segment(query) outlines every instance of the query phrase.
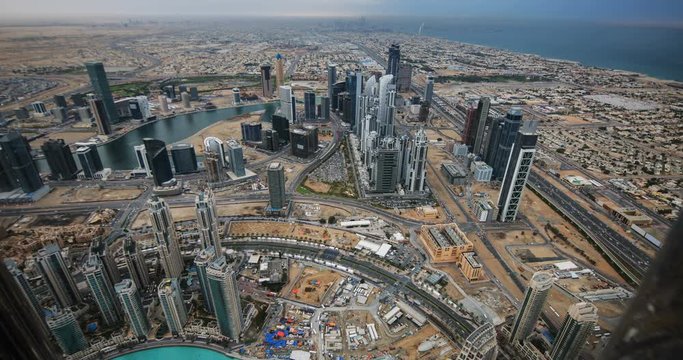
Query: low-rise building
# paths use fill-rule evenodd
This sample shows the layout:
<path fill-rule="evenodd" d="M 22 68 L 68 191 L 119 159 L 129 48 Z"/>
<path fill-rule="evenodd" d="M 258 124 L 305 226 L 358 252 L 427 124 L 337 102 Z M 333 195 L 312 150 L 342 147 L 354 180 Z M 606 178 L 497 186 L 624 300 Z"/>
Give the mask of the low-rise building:
<path fill-rule="evenodd" d="M 467 252 L 463 253 L 459 264 L 462 272 L 469 281 L 473 281 L 481 279 L 483 274 L 483 267 L 476 258 L 476 254 L 473 252 Z"/>
<path fill-rule="evenodd" d="M 489 182 L 491 179 L 493 170 L 491 166 L 482 161 L 475 161 L 470 165 L 474 180 L 480 182 Z"/>
<path fill-rule="evenodd" d="M 445 163 L 441 165 L 441 169 L 445 176 L 449 184 L 461 185 L 466 183 L 467 176 L 467 172 L 459 166 L 454 163 Z"/>
<path fill-rule="evenodd" d="M 421 230 L 421 236 L 431 257 L 433 262 L 439 263 L 446 262 L 458 262 L 463 253 L 473 251 L 473 245 L 470 240 L 466 237 L 465 233 L 460 230 L 456 224 L 446 224 L 444 225 L 423 226 Z"/>

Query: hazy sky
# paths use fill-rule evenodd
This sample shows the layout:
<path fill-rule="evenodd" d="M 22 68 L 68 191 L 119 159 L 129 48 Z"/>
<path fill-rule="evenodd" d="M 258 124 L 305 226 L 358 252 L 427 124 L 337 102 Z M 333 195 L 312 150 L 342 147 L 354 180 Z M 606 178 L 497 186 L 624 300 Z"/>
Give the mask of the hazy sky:
<path fill-rule="evenodd" d="M 236 15 L 329 16 L 392 15 L 475 17 L 488 16 L 492 17 L 531 18 L 567 18 L 610 21 L 683 23 L 683 1 L 677 0 L 0 0 L 0 16 L 9 17 L 16 15 L 63 16 L 95 15 L 127 16 L 131 17 L 155 15 Z"/>

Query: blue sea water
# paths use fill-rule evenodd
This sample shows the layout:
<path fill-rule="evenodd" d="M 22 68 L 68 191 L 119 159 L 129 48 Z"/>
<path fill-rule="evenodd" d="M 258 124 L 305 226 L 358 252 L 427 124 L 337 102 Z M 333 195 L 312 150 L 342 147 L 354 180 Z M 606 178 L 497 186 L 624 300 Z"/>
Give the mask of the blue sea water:
<path fill-rule="evenodd" d="M 114 360 L 232 360 L 233 358 L 212 350 L 197 347 L 187 346 L 169 346 L 165 347 L 162 347 L 138 351 L 114 358 Z"/>
<path fill-rule="evenodd" d="M 548 58 L 561 59 L 576 61 L 585 65 L 638 72 L 662 79 L 683 81 L 683 27 L 600 23 L 563 20 L 553 21 L 539 20 L 468 18 L 464 19 L 452 18 L 424 18 L 415 17 L 408 19 L 385 19 L 371 20 L 376 26 L 400 32 L 416 33 L 424 21 L 423 35 L 445 38 L 451 40 L 482 45 L 519 52 L 535 54 Z"/>

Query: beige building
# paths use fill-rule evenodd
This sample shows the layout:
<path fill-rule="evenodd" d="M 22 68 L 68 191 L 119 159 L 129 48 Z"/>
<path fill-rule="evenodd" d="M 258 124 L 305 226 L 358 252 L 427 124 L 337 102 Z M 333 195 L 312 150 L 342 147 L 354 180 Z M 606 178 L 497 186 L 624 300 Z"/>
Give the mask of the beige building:
<path fill-rule="evenodd" d="M 483 268 L 481 264 L 476 258 L 476 254 L 473 252 L 467 252 L 463 253 L 458 265 L 461 269 L 462 272 L 469 281 L 473 281 L 481 279 L 483 276 Z"/>
<path fill-rule="evenodd" d="M 460 230 L 456 224 L 448 224 L 444 225 L 423 226 L 421 230 L 421 236 L 431 257 L 433 262 L 437 263 L 452 262 L 459 262 L 463 253 L 473 251 L 473 245 L 466 236 L 465 233 Z"/>

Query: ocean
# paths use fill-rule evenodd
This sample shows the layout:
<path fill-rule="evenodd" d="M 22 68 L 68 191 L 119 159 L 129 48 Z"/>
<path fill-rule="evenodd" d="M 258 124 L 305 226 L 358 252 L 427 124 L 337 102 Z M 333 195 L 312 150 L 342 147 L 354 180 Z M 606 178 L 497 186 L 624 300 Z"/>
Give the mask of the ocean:
<path fill-rule="evenodd" d="M 683 81 L 683 27 L 674 27 L 600 23 L 562 20 L 558 21 L 507 19 L 468 18 L 464 19 L 428 18 L 413 17 L 413 18 L 394 18 L 366 19 L 366 24 L 371 25 L 375 28 L 416 34 L 420 26 L 424 21 L 422 34 L 457 41 L 488 46 L 518 52 L 535 54 L 548 58 L 576 61 L 584 65 L 637 72 L 661 79 Z"/>

